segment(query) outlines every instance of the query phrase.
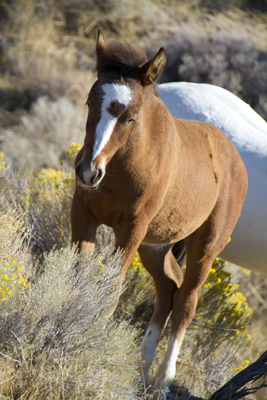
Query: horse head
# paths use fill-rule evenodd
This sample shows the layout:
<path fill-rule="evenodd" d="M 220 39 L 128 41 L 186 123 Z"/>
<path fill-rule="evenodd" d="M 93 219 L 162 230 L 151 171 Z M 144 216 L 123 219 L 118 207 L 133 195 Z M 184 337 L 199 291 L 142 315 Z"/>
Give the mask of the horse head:
<path fill-rule="evenodd" d="M 163 47 L 149 62 L 140 50 L 127 44 L 121 45 L 116 42 L 106 45 L 101 31 L 99 28 L 96 45 L 97 65 L 98 78 L 92 87 L 87 99 L 88 115 L 86 126 L 86 134 L 83 149 L 76 165 L 76 174 L 79 183 L 90 189 L 96 189 L 105 175 L 106 167 L 116 152 L 122 147 L 130 133 L 135 129 L 139 116 L 139 112 L 142 106 L 145 89 L 156 81 L 160 76 L 166 64 L 166 56 Z M 127 49 L 125 53 L 125 45 Z"/>

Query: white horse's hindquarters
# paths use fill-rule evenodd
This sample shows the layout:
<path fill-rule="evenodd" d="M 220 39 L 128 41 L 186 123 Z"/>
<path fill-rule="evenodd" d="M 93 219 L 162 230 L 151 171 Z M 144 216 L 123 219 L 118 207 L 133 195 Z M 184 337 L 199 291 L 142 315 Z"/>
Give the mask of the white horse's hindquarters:
<path fill-rule="evenodd" d="M 205 84 L 182 82 L 174 82 L 159 85 L 160 93 L 162 99 L 172 114 L 178 118 L 201 120 L 201 121 L 213 123 L 217 126 L 215 122 L 222 125 L 227 129 L 229 124 L 235 126 L 232 122 L 233 116 L 237 116 L 239 122 L 242 120 L 247 124 L 261 132 L 267 135 L 267 122 L 246 103 L 232 93 L 227 90 L 217 86 L 209 84 Z"/>
<path fill-rule="evenodd" d="M 224 259 L 239 266 L 267 274 L 267 159 L 263 158 L 255 160 L 255 156 L 243 155 L 243 159 L 247 168 L 249 185 L 247 195 L 239 218 L 231 238 L 232 239 L 224 249 L 220 255 Z"/>
<path fill-rule="evenodd" d="M 174 117 L 201 121 L 211 123 L 226 133 L 240 152 L 248 172 L 248 190 L 241 214 L 233 233 L 231 242 L 227 245 L 220 255 L 223 259 L 243 267 L 267 273 L 267 123 L 245 103 L 234 95 L 224 89 L 211 85 L 180 82 L 176 83 L 164 84 L 159 86 L 162 99 Z"/>

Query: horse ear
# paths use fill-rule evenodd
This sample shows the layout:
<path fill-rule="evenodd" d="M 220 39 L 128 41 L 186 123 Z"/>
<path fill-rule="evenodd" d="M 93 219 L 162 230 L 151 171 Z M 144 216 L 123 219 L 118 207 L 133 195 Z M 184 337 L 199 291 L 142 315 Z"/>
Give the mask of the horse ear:
<path fill-rule="evenodd" d="M 98 56 L 99 54 L 106 50 L 106 44 L 104 40 L 103 34 L 101 29 L 99 28 L 97 33 L 96 48 L 96 52 Z"/>
<path fill-rule="evenodd" d="M 162 47 L 154 57 L 143 65 L 140 69 L 139 71 L 142 85 L 145 86 L 152 84 L 154 82 L 159 79 L 165 67 L 167 59 L 165 51 L 163 47 Z"/>

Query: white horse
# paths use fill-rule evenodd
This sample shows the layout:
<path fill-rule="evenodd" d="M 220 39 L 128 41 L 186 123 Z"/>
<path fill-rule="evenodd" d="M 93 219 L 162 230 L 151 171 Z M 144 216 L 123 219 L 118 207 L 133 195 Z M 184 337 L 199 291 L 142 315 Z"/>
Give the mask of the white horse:
<path fill-rule="evenodd" d="M 214 125 L 223 131 L 231 140 L 239 151 L 247 168 L 249 184 L 246 199 L 239 219 L 232 235 L 232 239 L 219 256 L 223 259 L 242 267 L 261 272 L 267 273 L 267 123 L 247 104 L 230 92 L 214 85 L 182 82 L 159 84 L 160 94 L 162 99 L 173 116 L 179 118 L 203 121 Z"/>

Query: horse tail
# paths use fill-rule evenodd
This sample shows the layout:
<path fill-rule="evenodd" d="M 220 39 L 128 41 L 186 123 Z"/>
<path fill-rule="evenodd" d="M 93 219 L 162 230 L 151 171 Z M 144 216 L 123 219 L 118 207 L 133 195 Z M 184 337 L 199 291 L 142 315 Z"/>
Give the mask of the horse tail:
<path fill-rule="evenodd" d="M 172 248 L 172 252 L 174 256 L 180 267 L 181 268 L 183 268 L 186 263 L 186 250 L 185 241 L 184 239 L 180 241 L 175 243 Z"/>

